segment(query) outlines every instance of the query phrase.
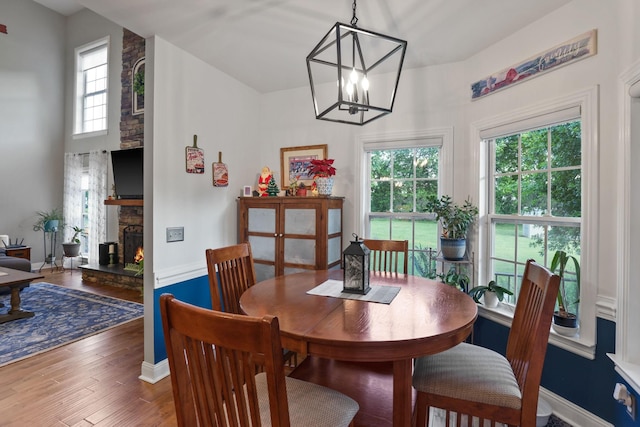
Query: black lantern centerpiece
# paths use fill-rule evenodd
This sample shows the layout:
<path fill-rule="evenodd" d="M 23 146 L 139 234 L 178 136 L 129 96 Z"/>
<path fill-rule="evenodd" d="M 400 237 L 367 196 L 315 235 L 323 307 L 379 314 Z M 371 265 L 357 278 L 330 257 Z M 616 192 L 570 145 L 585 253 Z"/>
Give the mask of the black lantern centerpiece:
<path fill-rule="evenodd" d="M 343 252 L 344 277 L 343 286 L 343 292 L 362 294 L 367 294 L 370 289 L 369 279 L 370 257 L 369 259 L 370 251 L 358 237 L 355 233 L 353 235 L 355 239 Z"/>

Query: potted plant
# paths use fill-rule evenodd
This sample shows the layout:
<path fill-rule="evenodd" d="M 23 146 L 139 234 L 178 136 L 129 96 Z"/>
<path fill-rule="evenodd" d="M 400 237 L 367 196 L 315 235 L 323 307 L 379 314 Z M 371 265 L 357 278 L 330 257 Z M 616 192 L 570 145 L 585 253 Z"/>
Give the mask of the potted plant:
<path fill-rule="evenodd" d="M 453 286 L 464 292 L 467 290 L 470 283 L 470 277 L 464 272 L 454 266 L 451 266 L 447 273 L 437 274 L 437 277 L 439 277 L 443 283 Z"/>
<path fill-rule="evenodd" d="M 427 211 L 432 212 L 436 215 L 436 220 L 442 224 L 441 249 L 444 258 L 448 260 L 463 260 L 466 250 L 466 241 L 467 233 L 470 227 L 475 221 L 479 209 L 467 199 L 462 206 L 454 203 L 449 195 L 444 195 L 439 199 L 435 196 L 430 197 L 427 201 L 425 207 Z"/>
<path fill-rule="evenodd" d="M 499 286 L 493 279 L 485 286 L 477 286 L 467 292 L 474 300 L 477 303 L 481 303 L 480 298 L 484 297 L 484 304 L 488 307 L 496 307 L 498 303 L 503 301 L 505 295 L 513 295 L 512 291 L 506 288 Z"/>
<path fill-rule="evenodd" d="M 331 195 L 334 180 L 333 176 L 335 175 L 336 171 L 335 167 L 333 167 L 334 159 L 313 159 L 309 167 L 309 174 L 313 176 L 317 187 L 318 194 L 327 196 Z"/>
<path fill-rule="evenodd" d="M 56 208 L 49 211 L 39 211 L 36 213 L 38 218 L 35 224 L 34 222 L 33 229 L 35 231 L 39 231 L 52 232 L 56 231 L 63 226 L 63 216 L 60 210 Z"/>
<path fill-rule="evenodd" d="M 65 257 L 76 257 L 79 255 L 81 242 L 79 238 L 80 233 L 82 233 L 83 229 L 77 226 L 70 227 L 73 231 L 73 235 L 69 241 L 62 244 Z"/>
<path fill-rule="evenodd" d="M 579 261 L 572 255 L 568 255 L 564 250 L 558 250 L 554 255 L 550 266 L 550 270 L 561 278 L 560 286 L 557 297 L 558 310 L 554 312 L 552 326 L 555 331 L 563 335 L 572 336 L 576 334 L 579 328 L 577 314 L 577 303 L 579 302 L 580 284 L 580 268 Z M 575 301 L 569 301 L 569 297 L 566 287 L 566 280 L 567 266 L 571 260 L 574 268 L 577 295 Z"/>

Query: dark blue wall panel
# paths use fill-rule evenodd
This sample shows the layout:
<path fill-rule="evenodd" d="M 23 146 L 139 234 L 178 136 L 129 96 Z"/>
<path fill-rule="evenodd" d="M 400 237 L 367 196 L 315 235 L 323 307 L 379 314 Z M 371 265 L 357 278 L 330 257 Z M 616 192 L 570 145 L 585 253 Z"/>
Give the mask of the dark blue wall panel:
<path fill-rule="evenodd" d="M 597 347 L 594 361 L 590 360 L 550 344 L 547 349 L 541 384 L 546 389 L 568 400 L 601 418 L 617 426 L 615 413 L 619 404 L 611 397 L 617 380 L 613 362 L 605 354 L 615 352 L 615 323 L 604 319 L 597 319 Z M 504 354 L 508 337 L 509 328 L 479 316 L 474 329 L 474 343 L 494 350 Z"/>
<path fill-rule="evenodd" d="M 166 293 L 172 294 L 178 299 L 191 304 L 210 309 L 212 308 L 209 288 L 208 275 L 154 290 L 154 363 L 157 363 L 167 358 L 159 304 L 159 299 L 161 294 Z"/>

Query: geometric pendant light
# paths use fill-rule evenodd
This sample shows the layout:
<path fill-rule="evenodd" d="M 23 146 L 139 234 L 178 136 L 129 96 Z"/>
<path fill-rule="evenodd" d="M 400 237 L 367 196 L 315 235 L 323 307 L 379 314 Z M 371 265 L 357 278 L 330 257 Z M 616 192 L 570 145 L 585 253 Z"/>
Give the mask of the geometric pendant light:
<path fill-rule="evenodd" d="M 363 125 L 392 112 L 394 101 L 407 46 L 407 42 L 396 38 L 357 28 L 356 0 L 354 0 L 351 26 L 337 22 L 306 58 L 308 72 L 316 117 L 318 119 L 358 125 Z"/>

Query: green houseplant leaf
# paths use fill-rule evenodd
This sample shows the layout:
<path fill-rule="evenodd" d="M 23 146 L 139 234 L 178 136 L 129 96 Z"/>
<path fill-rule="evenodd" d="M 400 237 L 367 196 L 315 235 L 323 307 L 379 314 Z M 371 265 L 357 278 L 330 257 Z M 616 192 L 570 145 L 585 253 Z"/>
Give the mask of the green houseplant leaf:
<path fill-rule="evenodd" d="M 549 269 L 554 273 L 556 273 L 561 277 L 561 282 L 557 297 L 558 310 L 561 314 L 565 314 L 569 311 L 568 307 L 579 303 L 579 296 L 576 301 L 570 302 L 567 301 L 567 295 L 565 283 L 565 273 L 567 268 L 567 264 L 571 261 L 575 270 L 578 295 L 580 291 L 580 268 L 579 261 L 572 255 L 568 255 L 563 249 L 555 252 Z"/>
<path fill-rule="evenodd" d="M 429 212 L 433 212 L 436 216 L 436 220 L 440 221 L 442 228 L 442 238 L 459 239 L 466 238 L 468 230 L 475 221 L 478 212 L 478 208 L 472 204 L 468 198 L 462 206 L 455 204 L 452 200 L 451 196 L 444 195 L 439 199 L 433 196 L 426 201 L 425 209 Z"/>
<path fill-rule="evenodd" d="M 471 289 L 468 293 L 473 299 L 476 303 L 480 303 L 480 299 L 486 292 L 490 291 L 495 293 L 501 303 L 506 295 L 513 295 L 512 291 L 506 288 L 500 286 L 496 284 L 496 282 L 492 280 L 485 286 L 478 286 Z"/>

